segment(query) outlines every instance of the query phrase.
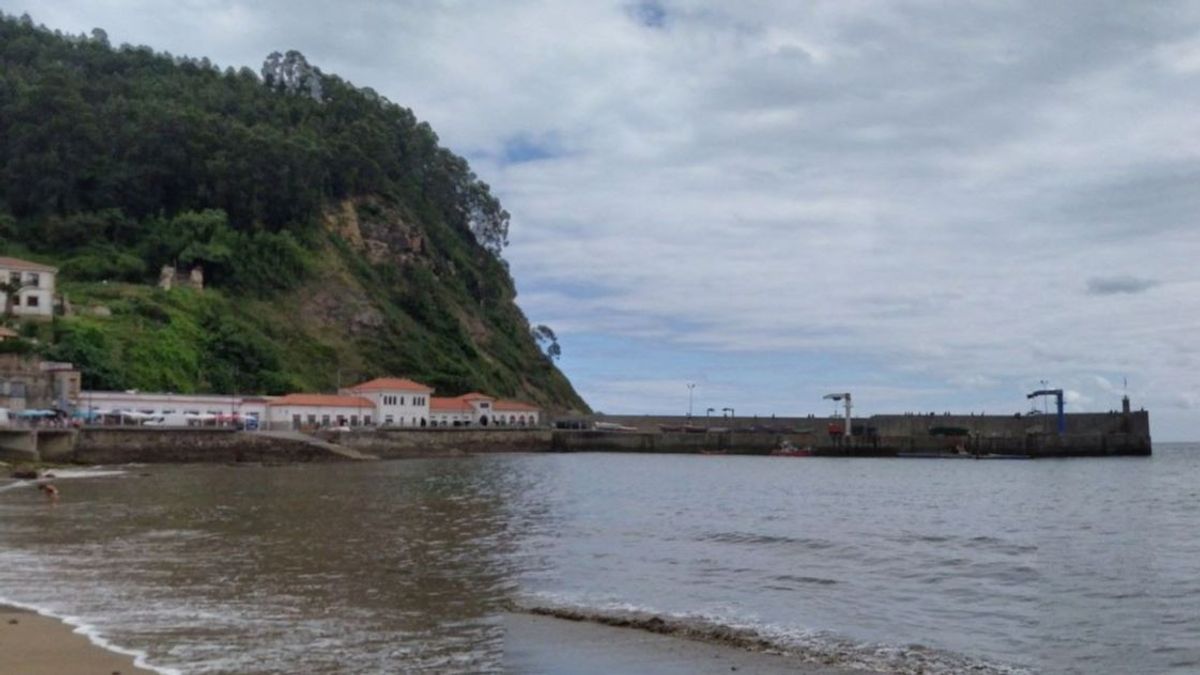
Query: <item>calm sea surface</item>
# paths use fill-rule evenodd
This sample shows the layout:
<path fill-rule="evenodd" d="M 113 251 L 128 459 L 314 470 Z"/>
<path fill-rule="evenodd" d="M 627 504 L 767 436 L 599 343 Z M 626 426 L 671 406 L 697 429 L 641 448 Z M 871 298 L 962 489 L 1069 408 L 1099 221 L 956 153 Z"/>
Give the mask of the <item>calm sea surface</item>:
<path fill-rule="evenodd" d="M 997 667 L 1038 672 L 1125 673 L 1200 672 L 1200 445 L 1159 445 L 1153 458 L 1005 461 L 789 458 L 615 454 L 527 455 L 270 468 L 211 466 L 126 467 L 125 474 L 58 479 L 63 501 L 52 507 L 29 487 L 0 486 L 0 600 L 35 605 L 90 627 L 117 645 L 144 652 L 153 665 L 183 672 L 372 672 L 405 670 L 484 671 L 502 669 L 504 644 L 500 615 L 510 602 L 601 611 L 642 610 L 754 628 L 782 642 L 815 648 L 836 646 L 847 664 L 870 665 L 904 645 L 923 644 L 925 656 L 953 671 L 967 658 Z"/>

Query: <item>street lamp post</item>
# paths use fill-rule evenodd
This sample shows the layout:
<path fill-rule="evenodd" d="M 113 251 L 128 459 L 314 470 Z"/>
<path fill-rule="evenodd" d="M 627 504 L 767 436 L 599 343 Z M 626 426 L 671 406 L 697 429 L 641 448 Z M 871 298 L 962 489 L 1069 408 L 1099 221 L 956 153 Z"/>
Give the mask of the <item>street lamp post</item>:
<path fill-rule="evenodd" d="M 711 407 L 709 407 L 706 411 L 706 424 L 710 421 L 711 415 L 711 413 L 715 411 L 715 409 Z"/>
<path fill-rule="evenodd" d="M 689 392 L 689 401 L 687 418 L 690 424 L 693 412 L 693 394 L 696 383 L 688 383 L 687 385 Z"/>

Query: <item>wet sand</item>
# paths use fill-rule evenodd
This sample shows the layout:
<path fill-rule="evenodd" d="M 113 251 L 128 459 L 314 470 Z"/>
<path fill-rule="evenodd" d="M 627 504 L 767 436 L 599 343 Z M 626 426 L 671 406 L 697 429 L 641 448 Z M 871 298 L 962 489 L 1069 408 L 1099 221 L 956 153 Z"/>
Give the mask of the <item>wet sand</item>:
<path fill-rule="evenodd" d="M 132 656 L 109 651 L 91 643 L 86 636 L 75 632 L 71 626 L 55 619 L 39 615 L 28 610 L 0 605 L 0 672 L 27 675 L 115 675 L 152 675 L 154 671 L 136 667 Z"/>
<path fill-rule="evenodd" d="M 728 674 L 781 675 L 851 675 L 865 672 L 823 666 L 785 655 L 751 651 L 727 645 L 709 643 L 635 629 L 521 613 L 508 613 L 503 618 L 505 633 L 505 673 L 571 673 L 575 675 L 608 675 L 612 673 L 639 673 L 650 675 Z"/>

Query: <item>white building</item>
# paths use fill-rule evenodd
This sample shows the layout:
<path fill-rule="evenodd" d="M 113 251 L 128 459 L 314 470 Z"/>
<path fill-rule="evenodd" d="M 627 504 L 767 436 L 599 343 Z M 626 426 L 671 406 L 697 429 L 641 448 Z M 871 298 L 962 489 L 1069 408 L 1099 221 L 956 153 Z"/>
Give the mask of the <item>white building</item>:
<path fill-rule="evenodd" d="M 290 394 L 271 400 L 267 406 L 267 426 L 271 429 L 291 429 L 296 430 L 335 427 L 350 427 L 369 426 L 377 422 L 375 403 L 366 397 L 319 394 Z"/>
<path fill-rule="evenodd" d="M 0 281 L 9 282 L 20 287 L 11 300 L 11 310 L 14 316 L 42 317 L 51 317 L 53 313 L 53 302 L 55 293 L 57 268 L 9 257 L 0 257 Z M 0 292 L 0 300 L 8 303 L 7 293 Z"/>
<path fill-rule="evenodd" d="M 434 426 L 445 427 L 480 426 L 537 426 L 541 411 L 534 406 L 514 401 L 500 400 L 475 392 L 457 397 L 433 397 L 431 404 L 431 419 Z"/>
<path fill-rule="evenodd" d="M 187 394 L 129 391 L 81 391 L 78 396 L 78 407 L 90 413 L 133 412 L 160 417 L 183 416 L 254 417 L 262 421 L 266 416 L 268 398 L 257 396 L 236 396 L 213 394 Z"/>
<path fill-rule="evenodd" d="M 374 407 L 376 416 L 375 423 L 381 426 L 424 427 L 429 425 L 431 413 L 430 402 L 433 389 L 423 384 L 403 378 L 378 378 L 341 390 L 342 395 L 363 397 L 371 401 Z"/>
<path fill-rule="evenodd" d="M 492 405 L 494 423 L 503 426 L 517 426 L 521 427 L 530 426 L 538 426 L 540 419 L 540 409 L 535 406 L 521 402 L 506 400 L 497 400 Z"/>

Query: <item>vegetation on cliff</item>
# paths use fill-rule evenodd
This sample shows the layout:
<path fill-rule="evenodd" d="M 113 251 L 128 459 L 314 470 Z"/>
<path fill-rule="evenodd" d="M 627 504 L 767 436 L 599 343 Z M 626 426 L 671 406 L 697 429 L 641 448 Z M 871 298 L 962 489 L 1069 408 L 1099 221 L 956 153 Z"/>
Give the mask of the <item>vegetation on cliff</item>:
<path fill-rule="evenodd" d="M 540 350 L 545 333 L 533 330 L 514 302 L 515 288 L 500 254 L 507 241 L 508 215 L 465 160 L 439 145 L 437 135 L 411 111 L 311 66 L 297 53 L 272 54 L 259 72 L 217 68 L 206 59 L 176 58 L 144 47 L 111 47 L 103 31 L 72 37 L 36 26 L 27 18 L 0 17 L 0 251 L 60 266 L 60 285 L 73 311 L 40 331 L 46 355 L 80 363 L 88 387 L 263 392 L 320 389 L 387 372 L 421 379 L 447 395 L 478 389 L 558 408 L 587 408 L 552 362 L 559 348 Z M 163 265 L 204 271 L 205 290 L 156 288 Z"/>

